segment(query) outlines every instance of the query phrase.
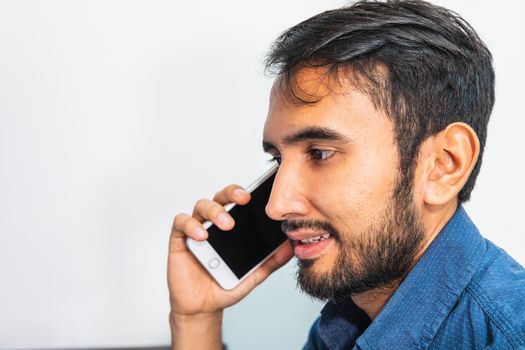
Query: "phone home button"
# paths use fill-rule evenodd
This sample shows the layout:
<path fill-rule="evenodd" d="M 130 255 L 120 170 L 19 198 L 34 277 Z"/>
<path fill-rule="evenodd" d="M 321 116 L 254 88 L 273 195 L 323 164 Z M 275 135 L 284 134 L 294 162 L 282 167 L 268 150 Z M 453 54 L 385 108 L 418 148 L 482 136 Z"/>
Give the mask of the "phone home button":
<path fill-rule="evenodd" d="M 214 258 L 210 260 L 208 264 L 210 268 L 214 269 L 218 267 L 220 263 L 220 262 L 218 258 Z"/>

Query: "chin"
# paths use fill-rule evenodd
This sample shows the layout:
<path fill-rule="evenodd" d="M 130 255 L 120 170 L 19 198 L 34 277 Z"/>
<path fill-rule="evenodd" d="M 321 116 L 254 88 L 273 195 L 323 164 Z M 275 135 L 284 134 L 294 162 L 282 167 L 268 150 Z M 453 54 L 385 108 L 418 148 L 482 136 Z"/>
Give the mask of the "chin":
<path fill-rule="evenodd" d="M 299 268 L 303 270 L 304 273 L 312 273 L 316 275 L 327 275 L 331 274 L 334 269 L 337 259 L 337 255 L 335 251 L 330 254 L 324 254 L 318 257 L 310 259 L 302 259 L 298 260 L 298 264 Z"/>

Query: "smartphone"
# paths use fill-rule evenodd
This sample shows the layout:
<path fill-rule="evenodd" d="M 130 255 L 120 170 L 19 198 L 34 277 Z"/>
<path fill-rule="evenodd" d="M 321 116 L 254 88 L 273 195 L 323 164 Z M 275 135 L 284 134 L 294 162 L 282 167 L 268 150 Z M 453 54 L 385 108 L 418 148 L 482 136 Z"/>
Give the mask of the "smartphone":
<path fill-rule="evenodd" d="M 236 286 L 267 259 L 288 239 L 281 229 L 281 222 L 270 219 L 265 212 L 265 208 L 268 202 L 278 165 L 275 164 L 250 186 L 246 190 L 251 193 L 251 200 L 245 205 L 238 205 L 232 204 L 225 206 L 235 221 L 235 227 L 229 231 L 223 231 L 208 221 L 203 224 L 209 235 L 207 241 L 196 241 L 188 237 L 186 242 L 189 249 L 206 270 L 210 273 L 222 288 L 228 290 L 232 289 Z"/>

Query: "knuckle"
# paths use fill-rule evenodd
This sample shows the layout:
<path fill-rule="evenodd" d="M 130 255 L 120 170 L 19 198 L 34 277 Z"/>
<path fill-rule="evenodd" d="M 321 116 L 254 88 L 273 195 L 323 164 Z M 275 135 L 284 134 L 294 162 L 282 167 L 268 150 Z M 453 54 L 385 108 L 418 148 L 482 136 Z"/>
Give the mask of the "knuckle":
<path fill-rule="evenodd" d="M 233 197 L 233 194 L 236 189 L 240 188 L 242 187 L 236 184 L 233 184 L 229 186 L 226 189 L 226 191 L 229 197 Z"/>
<path fill-rule="evenodd" d="M 182 227 L 187 220 L 188 216 L 187 214 L 181 213 L 176 215 L 173 221 L 170 237 L 170 239 L 174 237 L 179 237 L 184 235 L 184 233 L 182 229 Z"/>
<path fill-rule="evenodd" d="M 214 205 L 210 208 L 210 217 L 216 218 L 223 212 L 225 212 L 224 207 L 218 204 Z"/>
<path fill-rule="evenodd" d="M 233 197 L 233 191 L 240 186 L 236 185 L 229 185 L 224 188 L 216 193 L 214 197 L 214 200 L 224 202 L 231 202 Z M 225 204 L 227 203 L 223 203 L 221 204 Z"/>
<path fill-rule="evenodd" d="M 220 212 L 224 210 L 223 206 L 219 203 L 218 202 L 205 199 L 200 199 L 198 203 L 195 208 L 195 213 L 204 218 L 209 219 L 216 217 Z"/>
<path fill-rule="evenodd" d="M 193 213 L 201 216 L 205 216 L 204 215 L 206 211 L 209 206 L 210 201 L 206 199 L 200 199 L 196 202 Z"/>
<path fill-rule="evenodd" d="M 195 225 L 195 220 L 189 219 L 184 223 L 183 228 L 184 233 L 188 233 L 191 232 Z"/>
<path fill-rule="evenodd" d="M 198 209 L 204 207 L 208 201 L 208 200 L 203 198 L 198 200 L 197 200 L 195 205 L 195 209 Z"/>
<path fill-rule="evenodd" d="M 172 225 L 174 229 L 176 229 L 182 225 L 184 221 L 185 220 L 187 219 L 187 215 L 183 213 L 180 213 L 176 215 L 173 221 L 173 225 Z"/>

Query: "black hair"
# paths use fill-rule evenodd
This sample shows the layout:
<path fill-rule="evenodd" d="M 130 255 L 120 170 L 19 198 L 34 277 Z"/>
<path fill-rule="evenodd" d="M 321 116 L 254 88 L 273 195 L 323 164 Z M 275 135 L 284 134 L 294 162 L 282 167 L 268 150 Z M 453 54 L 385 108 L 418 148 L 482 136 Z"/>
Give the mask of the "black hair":
<path fill-rule="evenodd" d="M 297 92 L 294 82 L 295 72 L 304 67 L 326 67 L 328 75 L 334 77 L 346 72 L 357 88 L 368 94 L 377 108 L 381 108 L 394 122 L 401 171 L 412 176 L 422 142 L 454 122 L 460 121 L 470 125 L 477 134 L 480 142 L 479 158 L 468 180 L 458 195 L 459 203 L 468 201 L 480 168 L 486 138 L 488 121 L 494 102 L 494 76 L 491 53 L 470 25 L 455 12 L 423 1 L 413 0 L 393 0 L 385 2 L 371 1 L 359 1 L 349 6 L 321 13 L 287 30 L 278 37 L 268 55 L 266 62 L 267 69 L 278 76 L 279 88 L 285 95 L 299 103 L 314 103 L 318 101 Z"/>

